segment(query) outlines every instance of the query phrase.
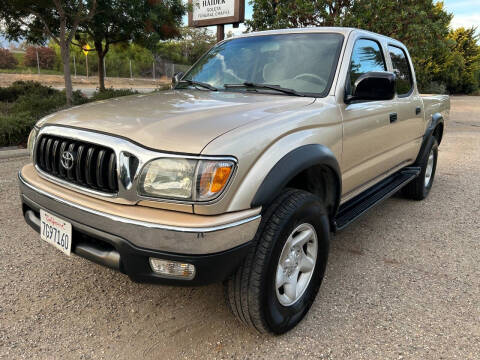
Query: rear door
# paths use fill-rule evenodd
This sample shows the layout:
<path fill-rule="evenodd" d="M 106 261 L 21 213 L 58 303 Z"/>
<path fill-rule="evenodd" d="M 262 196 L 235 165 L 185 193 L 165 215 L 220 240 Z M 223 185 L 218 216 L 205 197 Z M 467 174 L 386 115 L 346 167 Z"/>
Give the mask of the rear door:
<path fill-rule="evenodd" d="M 405 148 L 404 160 L 407 161 L 413 160 L 416 156 L 415 149 L 420 146 L 420 141 L 424 131 L 424 124 L 423 103 L 414 85 L 414 73 L 406 50 L 399 44 L 394 44 L 388 43 L 388 52 L 391 62 L 392 70 L 396 75 L 396 100 L 395 98 L 397 117 L 396 121 L 392 123 L 392 130 L 396 136 L 392 140 L 394 146 Z"/>

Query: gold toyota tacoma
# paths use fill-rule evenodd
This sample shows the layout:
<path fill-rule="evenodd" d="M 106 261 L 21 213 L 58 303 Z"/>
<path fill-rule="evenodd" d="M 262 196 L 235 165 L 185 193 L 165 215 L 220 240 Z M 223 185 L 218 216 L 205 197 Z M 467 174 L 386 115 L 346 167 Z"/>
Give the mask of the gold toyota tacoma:
<path fill-rule="evenodd" d="M 68 255 L 74 254 L 125 273 L 133 280 L 182 285 L 195 285 L 224 281 L 227 302 L 235 316 L 260 332 L 284 333 L 296 325 L 308 311 L 319 289 L 326 267 L 331 233 L 342 229 L 381 201 L 398 192 L 411 199 L 422 200 L 428 195 L 434 180 L 438 151 L 449 109 L 448 96 L 419 95 L 411 59 L 405 46 L 396 40 L 362 30 L 345 28 L 307 28 L 253 33 L 220 42 L 204 55 L 184 74 L 175 74 L 172 90 L 95 102 L 61 111 L 38 121 L 29 138 L 32 161 L 19 172 L 19 180 L 24 218 L 43 239 Z"/>

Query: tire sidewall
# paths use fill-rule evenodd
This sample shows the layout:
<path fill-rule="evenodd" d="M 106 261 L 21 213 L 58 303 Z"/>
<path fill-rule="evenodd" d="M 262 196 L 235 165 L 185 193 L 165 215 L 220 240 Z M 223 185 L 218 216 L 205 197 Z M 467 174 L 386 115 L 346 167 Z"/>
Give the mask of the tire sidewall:
<path fill-rule="evenodd" d="M 421 172 L 419 176 L 421 177 L 422 181 L 423 197 L 426 197 L 429 193 L 433 185 L 436 170 L 438 155 L 438 145 L 437 140 L 433 137 L 431 137 L 428 151 L 425 156 L 422 163 L 422 168 Z M 433 151 L 434 156 L 433 163 L 433 167 L 431 176 L 428 186 L 425 182 L 425 176 L 427 168 L 429 155 Z"/>
<path fill-rule="evenodd" d="M 328 217 L 319 201 L 312 195 L 307 198 L 295 211 L 284 218 L 278 231 L 275 235 L 275 240 L 268 263 L 266 281 L 267 290 L 265 296 L 265 318 L 271 330 L 275 333 L 284 333 L 296 325 L 304 316 L 308 311 L 314 300 L 320 286 L 323 278 L 328 257 L 329 243 L 329 226 Z M 278 300 L 276 293 L 275 282 L 276 272 L 279 260 L 283 247 L 289 236 L 297 226 L 303 223 L 308 223 L 312 225 L 316 232 L 318 244 L 317 251 L 317 259 L 312 277 L 308 286 L 303 295 L 293 304 L 289 306 L 282 305 Z"/>

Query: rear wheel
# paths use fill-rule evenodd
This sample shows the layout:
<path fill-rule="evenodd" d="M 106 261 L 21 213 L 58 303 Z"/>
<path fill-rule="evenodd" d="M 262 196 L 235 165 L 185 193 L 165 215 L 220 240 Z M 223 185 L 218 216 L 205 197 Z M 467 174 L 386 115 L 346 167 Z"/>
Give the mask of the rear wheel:
<path fill-rule="evenodd" d="M 432 187 L 434 179 L 436 169 L 438 154 L 438 143 L 436 138 L 432 137 L 429 139 L 428 148 L 429 150 L 421 161 L 420 163 L 421 167 L 421 171 L 418 177 L 403 188 L 403 194 L 407 197 L 416 200 L 421 200 L 425 199 L 428 195 Z"/>
<path fill-rule="evenodd" d="M 296 190 L 287 190 L 269 207 L 264 216 L 255 240 L 255 244 L 242 265 L 226 282 L 225 289 L 227 301 L 234 315 L 242 322 L 261 332 L 283 333 L 291 329 L 305 316 L 314 300 L 323 278 L 328 257 L 329 241 L 329 225 L 328 216 L 323 205 L 317 197 L 307 192 Z"/>

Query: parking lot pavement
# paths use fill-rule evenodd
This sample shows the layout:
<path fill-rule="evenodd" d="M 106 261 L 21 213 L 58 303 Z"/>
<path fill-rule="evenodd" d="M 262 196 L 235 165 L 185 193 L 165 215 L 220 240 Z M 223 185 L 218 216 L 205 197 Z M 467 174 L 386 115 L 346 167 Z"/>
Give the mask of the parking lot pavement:
<path fill-rule="evenodd" d="M 220 284 L 197 288 L 181 288 L 132 283 L 126 276 L 74 256 L 68 257 L 41 241 L 38 235 L 25 224 L 22 218 L 16 176 L 18 169 L 29 160 L 22 158 L 0 161 L 0 359 L 100 359 L 235 358 L 296 359 L 301 358 L 336 359 L 480 359 L 480 97 L 453 97 L 450 121 L 440 148 L 437 173 L 431 194 L 424 202 L 417 202 L 395 197 L 386 201 L 350 227 L 333 238 L 326 278 L 311 310 L 303 322 L 290 333 L 278 337 L 257 335 L 239 324 L 227 310 Z"/>

